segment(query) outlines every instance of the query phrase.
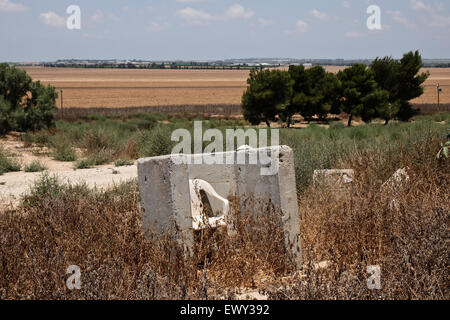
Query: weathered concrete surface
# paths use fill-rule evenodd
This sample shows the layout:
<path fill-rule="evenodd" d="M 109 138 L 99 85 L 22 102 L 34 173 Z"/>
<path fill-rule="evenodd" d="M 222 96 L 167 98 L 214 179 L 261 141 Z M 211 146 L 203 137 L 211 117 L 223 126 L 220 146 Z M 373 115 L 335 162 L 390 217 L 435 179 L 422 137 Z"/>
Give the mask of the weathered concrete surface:
<path fill-rule="evenodd" d="M 138 179 L 141 199 L 143 229 L 159 232 L 170 230 L 178 230 L 179 238 L 188 250 L 193 247 L 193 226 L 189 185 L 189 180 L 198 179 L 208 182 L 221 197 L 237 196 L 240 200 L 253 197 L 259 207 L 247 208 L 240 208 L 256 211 L 261 210 L 269 201 L 280 209 L 282 213 L 279 222 L 285 232 L 285 244 L 291 251 L 296 263 L 301 266 L 300 230 L 297 199 L 294 166 L 294 159 L 292 149 L 286 146 L 277 146 L 263 149 L 265 150 L 247 148 L 234 152 L 218 153 L 214 155 L 234 159 L 233 164 L 196 164 L 206 155 L 170 155 L 159 157 L 138 159 Z M 279 169 L 270 175 L 261 175 L 261 169 L 267 169 L 271 165 L 258 163 L 254 164 L 237 164 L 237 159 L 241 158 L 248 159 L 261 151 L 280 156 L 275 158 Z"/>
<path fill-rule="evenodd" d="M 410 178 L 407 172 L 407 168 L 401 168 L 396 171 L 388 180 L 383 183 L 380 189 L 383 195 L 389 198 L 388 208 L 392 210 L 396 210 L 397 211 L 401 209 L 400 203 L 396 198 L 399 194 L 401 192 L 406 188 L 410 180 Z"/>
<path fill-rule="evenodd" d="M 210 227 L 216 228 L 220 226 L 225 227 L 228 225 L 226 219 L 230 214 L 230 205 L 229 200 L 219 195 L 209 183 L 203 180 L 197 179 L 189 179 L 190 196 L 191 204 L 191 212 L 193 219 L 193 230 L 201 230 Z M 207 203 L 202 203 L 205 196 L 207 199 Z M 207 211 L 205 215 L 205 210 Z"/>
<path fill-rule="evenodd" d="M 410 178 L 407 172 L 406 168 L 401 168 L 396 171 L 382 186 L 382 190 L 396 191 L 396 190 L 404 188 L 407 184 L 409 182 Z"/>
<path fill-rule="evenodd" d="M 353 169 L 332 169 L 328 170 L 314 170 L 313 181 L 314 185 L 321 186 L 335 190 L 342 190 L 350 186 L 354 179 L 355 175 Z"/>
<path fill-rule="evenodd" d="M 236 165 L 237 193 L 240 199 L 244 200 L 248 197 L 252 195 L 256 203 L 259 203 L 259 207 L 247 209 L 251 210 L 262 211 L 269 201 L 277 207 L 281 212 L 281 225 L 285 234 L 285 244 L 291 251 L 297 265 L 301 265 L 300 223 L 299 218 L 295 176 L 294 157 L 292 149 L 287 146 L 281 146 L 277 148 L 270 148 L 270 151 L 278 154 L 278 170 L 276 174 L 272 175 L 261 175 L 261 164 Z M 238 154 L 244 152 L 247 158 L 253 154 L 259 152 L 259 149 L 246 149 L 248 150 L 238 151 Z"/>
<path fill-rule="evenodd" d="M 193 225 L 190 204 L 190 198 L 188 166 L 183 155 L 169 155 L 138 160 L 138 181 L 141 198 L 142 224 L 145 232 L 149 230 L 158 233 L 180 231 L 179 237 L 188 248 L 192 245 L 194 240 L 192 231 Z"/>

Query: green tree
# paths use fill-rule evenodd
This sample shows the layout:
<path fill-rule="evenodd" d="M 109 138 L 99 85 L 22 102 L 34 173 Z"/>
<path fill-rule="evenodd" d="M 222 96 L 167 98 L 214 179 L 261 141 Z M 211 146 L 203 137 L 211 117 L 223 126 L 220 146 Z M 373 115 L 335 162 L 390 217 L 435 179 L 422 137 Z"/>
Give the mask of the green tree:
<path fill-rule="evenodd" d="M 309 110 L 323 120 L 330 113 L 338 114 L 340 112 L 339 107 L 340 103 L 338 96 L 340 85 L 336 75 L 328 72 L 321 66 L 317 66 L 307 70 L 309 81 L 309 85 L 310 89 L 309 94 Z"/>
<path fill-rule="evenodd" d="M 418 51 L 410 52 L 404 55 L 400 62 L 399 75 L 398 79 L 399 83 L 399 88 L 398 95 L 401 105 L 400 109 L 397 115 L 397 119 L 404 121 L 408 120 L 418 112 L 412 108 L 410 101 L 422 95 L 424 91 L 423 84 L 429 76 L 429 73 L 419 73 L 422 66 L 422 58 Z"/>
<path fill-rule="evenodd" d="M 285 111 L 289 103 L 290 98 L 292 95 L 292 88 L 293 82 L 289 76 L 288 72 L 279 70 L 262 70 L 260 71 L 252 70 L 247 81 L 248 87 L 242 98 L 242 105 L 244 118 L 252 124 L 256 125 L 263 121 L 270 127 L 270 121 L 274 121 L 277 115 L 282 115 Z"/>
<path fill-rule="evenodd" d="M 388 103 L 387 98 L 389 94 L 379 87 L 374 79 L 374 73 L 362 64 L 356 64 L 351 67 L 341 71 L 338 73 L 338 77 L 341 82 L 342 89 L 341 93 L 342 97 L 342 108 L 345 113 L 349 114 L 348 126 L 351 126 L 352 120 L 354 116 L 359 116 L 366 122 L 368 122 L 377 116 L 377 112 L 384 105 Z"/>
<path fill-rule="evenodd" d="M 0 95 L 0 135 L 8 132 L 13 129 L 12 128 L 16 126 L 14 117 L 12 115 L 11 108 L 12 110 L 10 103 L 6 101 L 4 97 Z"/>
<path fill-rule="evenodd" d="M 386 125 L 392 119 L 396 118 L 407 121 L 418 112 L 412 108 L 412 106 L 409 101 L 423 94 L 423 84 L 430 74 L 424 73 L 418 74 L 422 65 L 422 60 L 418 51 L 414 52 L 406 53 L 400 61 L 394 59 L 390 57 L 378 58 L 371 64 L 371 70 L 373 71 L 375 80 L 381 88 L 389 92 L 388 103 L 378 109 L 378 116 L 386 121 Z"/>
<path fill-rule="evenodd" d="M 292 117 L 294 114 L 299 113 L 305 118 L 314 116 L 308 111 L 309 80 L 308 75 L 304 66 L 295 66 L 291 65 L 288 72 L 293 83 L 293 89 L 291 97 L 288 105 L 285 109 L 283 116 L 283 120 L 287 123 L 288 127 L 290 126 Z"/>
<path fill-rule="evenodd" d="M 339 89 L 340 85 L 339 81 L 335 75 L 327 72 L 323 67 L 319 66 L 307 69 L 302 66 L 290 66 L 289 73 L 294 82 L 293 89 L 293 94 L 289 105 L 287 108 L 288 114 L 291 116 L 296 113 L 300 113 L 307 121 L 317 114 L 320 118 L 325 118 L 330 113 L 338 114 L 340 112 Z"/>
<path fill-rule="evenodd" d="M 46 86 L 37 81 L 34 83 L 25 71 L 12 67 L 7 64 L 0 64 L 0 134 L 6 133 L 12 130 L 20 131 L 37 130 L 50 127 L 54 125 L 54 116 L 56 109 L 56 100 L 58 96 L 54 88 L 50 85 Z"/>

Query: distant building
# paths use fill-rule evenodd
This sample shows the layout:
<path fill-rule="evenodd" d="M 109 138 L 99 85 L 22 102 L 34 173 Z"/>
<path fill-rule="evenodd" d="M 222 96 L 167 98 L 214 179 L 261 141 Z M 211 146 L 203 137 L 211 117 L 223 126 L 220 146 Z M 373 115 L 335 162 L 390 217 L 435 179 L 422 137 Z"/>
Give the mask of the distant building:
<path fill-rule="evenodd" d="M 310 68 L 314 65 L 311 63 L 303 63 L 303 66 L 306 68 Z"/>

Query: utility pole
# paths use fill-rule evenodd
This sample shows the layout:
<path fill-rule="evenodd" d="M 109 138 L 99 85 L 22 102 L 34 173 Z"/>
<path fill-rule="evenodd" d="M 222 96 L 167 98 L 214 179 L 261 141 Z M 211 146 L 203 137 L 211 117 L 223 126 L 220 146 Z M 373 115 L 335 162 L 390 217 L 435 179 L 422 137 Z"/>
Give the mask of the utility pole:
<path fill-rule="evenodd" d="M 437 84 L 437 88 L 438 104 L 438 112 L 440 109 L 440 93 L 442 92 L 442 88 L 441 88 L 439 83 Z"/>
<path fill-rule="evenodd" d="M 64 118 L 64 114 L 63 103 L 63 90 L 64 89 L 60 88 L 60 99 L 61 109 L 62 119 Z"/>

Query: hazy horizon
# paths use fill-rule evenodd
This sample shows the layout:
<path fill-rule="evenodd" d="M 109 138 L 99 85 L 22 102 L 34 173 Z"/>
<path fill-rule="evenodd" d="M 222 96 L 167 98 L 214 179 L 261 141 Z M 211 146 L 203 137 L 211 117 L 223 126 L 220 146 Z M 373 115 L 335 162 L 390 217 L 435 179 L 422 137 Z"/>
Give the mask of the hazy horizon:
<path fill-rule="evenodd" d="M 13 61 L 0 61 L 0 63 L 37 63 L 52 62 L 68 60 L 89 61 L 103 60 L 104 61 L 110 60 L 125 61 L 132 61 L 165 62 L 175 61 L 194 62 L 209 62 L 229 60 L 261 60 L 265 59 L 282 60 L 322 60 L 335 60 L 354 61 L 373 60 L 378 57 L 372 58 L 354 58 L 350 59 L 340 58 L 295 58 L 287 57 L 289 58 L 271 57 L 260 57 L 240 58 L 240 57 L 221 59 L 181 59 L 176 59 L 172 60 L 168 59 L 155 60 L 151 60 L 132 58 L 94 58 L 90 59 L 86 58 L 76 58 L 62 58 L 53 60 L 43 61 L 45 60 Z M 448 60 L 450 63 L 450 58 L 432 58 L 422 57 L 423 60 Z M 393 57 L 396 59 L 400 59 L 401 57 Z"/>
<path fill-rule="evenodd" d="M 292 0 L 269 1 L 253 0 L 149 0 L 141 1 L 105 0 L 92 1 L 82 0 L 0 0 L 0 61 L 15 62 L 42 62 L 69 59 L 92 60 L 106 60 L 110 59 L 127 60 L 170 61 L 178 60 L 191 61 L 207 61 L 233 59 L 263 59 L 258 57 L 285 57 L 281 59 L 328 59 L 363 60 L 386 56 L 401 58 L 403 53 L 419 49 L 424 59 L 446 59 L 450 52 L 450 4 L 440 0 L 379 0 L 375 1 L 365 0 L 296 1 Z M 69 30 L 65 23 L 70 14 L 65 11 L 70 5 L 78 5 L 81 10 L 81 30 Z M 367 8 L 373 4 L 379 6 L 381 13 L 381 30 L 369 30 L 367 26 Z"/>

